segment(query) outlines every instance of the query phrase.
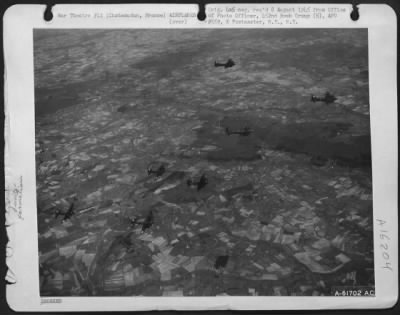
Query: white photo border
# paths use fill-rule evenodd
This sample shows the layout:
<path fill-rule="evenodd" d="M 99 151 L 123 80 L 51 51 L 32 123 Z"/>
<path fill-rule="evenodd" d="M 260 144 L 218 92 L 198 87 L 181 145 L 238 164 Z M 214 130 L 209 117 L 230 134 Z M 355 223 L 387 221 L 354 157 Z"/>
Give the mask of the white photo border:
<path fill-rule="evenodd" d="M 43 303 L 39 290 L 38 241 L 36 199 L 34 87 L 33 42 L 33 29 L 82 28 L 262 28 L 256 25 L 209 25 L 192 18 L 187 25 L 171 25 L 165 20 L 154 21 L 121 19 L 60 19 L 56 16 L 62 12 L 122 12 L 128 9 L 141 13 L 162 10 L 166 12 L 191 12 L 197 14 L 198 6 L 194 4 L 162 4 L 78 5 L 56 5 L 53 9 L 54 18 L 50 23 L 43 20 L 45 5 L 15 5 L 9 8 L 4 15 L 5 97 L 5 163 L 6 189 L 18 188 L 19 208 L 12 207 L 9 202 L 6 210 L 7 232 L 10 239 L 10 253 L 7 258 L 7 264 L 16 282 L 7 286 L 7 300 L 11 308 L 18 311 L 63 311 L 190 310 L 263 310 L 389 308 L 398 301 L 398 258 L 397 193 L 398 188 L 397 171 L 398 164 L 397 133 L 397 84 L 396 80 L 397 52 L 396 13 L 387 5 L 359 4 L 360 19 L 356 22 L 350 19 L 351 5 L 330 5 L 346 9 L 346 14 L 334 20 L 309 20 L 297 25 L 267 25 L 262 27 L 274 28 L 368 28 L 369 80 L 372 153 L 374 234 L 375 297 L 297 297 L 293 296 L 233 297 L 228 296 L 206 297 L 69 297 L 54 298 L 60 303 Z M 210 4 L 205 7 L 246 6 L 268 6 L 295 7 L 303 4 Z M 312 7 L 326 7 L 328 4 L 306 4 Z"/>

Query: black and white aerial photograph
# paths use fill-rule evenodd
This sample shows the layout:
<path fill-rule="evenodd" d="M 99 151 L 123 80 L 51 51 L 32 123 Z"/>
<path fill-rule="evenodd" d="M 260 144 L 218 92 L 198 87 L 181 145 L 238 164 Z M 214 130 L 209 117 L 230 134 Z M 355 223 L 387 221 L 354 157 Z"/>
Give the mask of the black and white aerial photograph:
<path fill-rule="evenodd" d="M 329 296 L 333 298 L 352 288 L 367 288 L 372 296 L 375 285 L 374 268 L 371 144 L 368 67 L 368 29 L 265 29 L 34 29 L 35 143 L 40 296 L 101 296 Z"/>

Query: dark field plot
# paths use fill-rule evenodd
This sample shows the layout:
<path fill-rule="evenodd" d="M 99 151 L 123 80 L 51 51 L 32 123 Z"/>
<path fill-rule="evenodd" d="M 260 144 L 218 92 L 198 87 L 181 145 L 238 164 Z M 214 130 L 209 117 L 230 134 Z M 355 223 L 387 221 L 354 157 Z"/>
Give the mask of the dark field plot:
<path fill-rule="evenodd" d="M 357 286 L 374 287 L 373 256 L 371 156 L 368 82 L 368 43 L 366 30 L 344 29 L 310 30 L 207 30 L 34 30 L 37 185 L 41 296 L 131 295 L 160 296 L 273 295 L 331 295 L 334 286 Z M 311 96 L 323 99 L 326 91 L 335 97 L 333 101 L 312 101 Z M 223 63 L 230 58 L 235 62 L 233 67 L 215 67 L 214 62 Z"/>

